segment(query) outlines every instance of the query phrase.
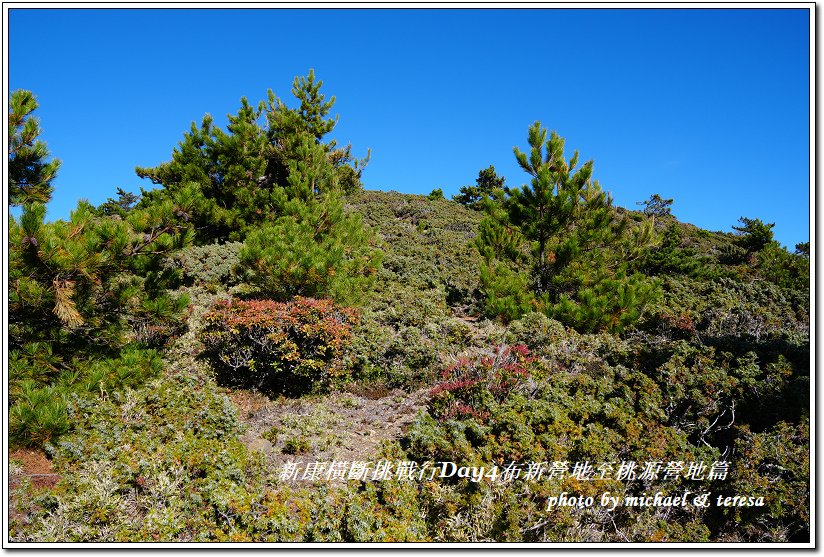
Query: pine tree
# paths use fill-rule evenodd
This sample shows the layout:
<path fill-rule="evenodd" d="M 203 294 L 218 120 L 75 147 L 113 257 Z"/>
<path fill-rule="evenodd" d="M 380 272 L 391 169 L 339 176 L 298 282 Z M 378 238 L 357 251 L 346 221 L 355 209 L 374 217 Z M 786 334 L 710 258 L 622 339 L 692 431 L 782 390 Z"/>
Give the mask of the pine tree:
<path fill-rule="evenodd" d="M 324 100 L 326 96 L 319 91 L 324 82 L 315 80 L 314 70 L 310 70 L 308 77 L 295 77 L 291 91 L 295 98 L 301 102 L 297 109 L 290 108 L 269 89 L 268 94 L 269 109 L 268 114 L 270 141 L 274 142 L 287 140 L 306 134 L 314 138 L 317 143 L 321 143 L 324 136 L 333 130 L 338 121 L 338 117 L 327 118 L 336 100 L 334 96 L 328 101 Z"/>
<path fill-rule="evenodd" d="M 732 226 L 738 235 L 737 244 L 749 253 L 758 252 L 773 242 L 773 233 L 774 223 L 765 223 L 758 219 L 753 219 L 742 217 L 738 220 L 744 225 L 739 227 Z"/>
<path fill-rule="evenodd" d="M 251 284 L 257 285 L 263 297 L 284 301 L 296 296 L 333 299 L 341 304 L 352 305 L 359 303 L 374 281 L 382 254 L 374 247 L 375 239 L 368 229 L 364 228 L 359 215 L 346 215 L 340 196 L 326 196 L 319 199 L 302 201 L 292 200 L 288 205 L 287 213 L 273 223 L 250 232 L 240 252 L 240 267 Z"/>
<path fill-rule="evenodd" d="M 468 207 L 477 210 L 483 209 L 484 200 L 494 197 L 496 193 L 504 188 L 505 181 L 505 177 L 500 177 L 496 174 L 494 166 L 490 165 L 489 167 L 480 171 L 475 186 L 461 186 L 459 195 L 453 196 L 453 200 Z"/>
<path fill-rule="evenodd" d="M 12 93 L 9 106 L 8 126 L 9 146 L 8 169 L 9 202 L 13 207 L 32 203 L 46 203 L 50 200 L 53 189 L 51 182 L 55 178 L 61 163 L 56 159 L 46 162 L 49 155 L 47 145 L 38 139 L 41 133 L 38 119 L 31 115 L 39 107 L 34 96 L 30 91 L 18 90 Z"/>
<path fill-rule="evenodd" d="M 80 202 L 68 221 L 45 222 L 45 206 L 37 202 L 24 205 L 19 221 L 11 217 L 9 233 L 9 286 L 8 323 L 10 430 L 16 444 L 37 445 L 67 431 L 70 424 L 66 403 L 70 393 L 82 396 L 95 396 L 104 389 L 110 392 L 149 374 L 141 362 L 129 363 L 128 353 L 140 353 L 149 358 L 156 352 L 144 348 L 162 346 L 182 329 L 188 299 L 184 296 L 171 296 L 166 289 L 169 276 L 159 265 L 164 254 L 182 245 L 186 237 L 175 223 L 173 206 L 156 207 L 149 211 L 131 211 L 127 218 L 99 217 L 90 203 Z M 113 367 L 101 363 L 98 369 L 92 361 L 112 357 Z"/>
<path fill-rule="evenodd" d="M 433 201 L 444 199 L 445 199 L 444 194 L 442 188 L 435 188 L 427 195 L 427 199 Z"/>
<path fill-rule="evenodd" d="M 268 100 L 253 107 L 244 97 L 237 115 L 231 115 L 225 131 L 213 125 L 212 116 L 206 115 L 199 127 L 194 124 L 174 152 L 171 161 L 152 168 L 137 167 L 137 174 L 164 188 L 143 193 L 143 207 L 158 202 L 170 195 L 184 191 L 194 199 L 190 219 L 199 243 L 227 240 L 242 240 L 252 227 L 277 220 L 283 214 L 285 201 L 296 196 L 314 196 L 337 192 L 351 192 L 361 188 L 360 175 L 368 159 L 356 160 L 351 154 L 351 146 L 337 148 L 334 141 L 324 143 L 323 139 L 335 126 L 337 119 L 328 117 L 334 102 L 334 96 L 328 102 L 320 90 L 322 82 L 315 80 L 313 71 L 305 78 L 295 78 L 292 91 L 301 104 L 296 108 L 290 108 L 270 90 Z"/>
<path fill-rule="evenodd" d="M 117 198 L 108 198 L 107 201 L 96 208 L 97 215 L 103 215 L 107 216 L 116 215 L 123 217 L 136 206 L 140 199 L 140 197 L 119 187 L 116 190 Z"/>
<path fill-rule="evenodd" d="M 241 108 L 236 115 L 230 115 L 226 131 L 214 126 L 210 115 L 205 116 L 199 128 L 193 123 L 190 130 L 175 150 L 171 161 L 154 168 L 136 168 L 137 174 L 157 184 L 162 184 L 164 189 L 143 192 L 143 206 L 148 206 L 185 190 L 195 201 L 190 219 L 200 241 L 209 242 L 218 239 L 239 240 L 248 225 L 264 220 L 273 211 L 272 188 L 266 185 L 266 171 L 272 151 L 265 132 L 258 123 L 263 109 L 263 102 L 257 107 L 251 106 L 246 98 L 241 98 Z"/>
<path fill-rule="evenodd" d="M 664 199 L 657 193 L 651 196 L 648 200 L 636 203 L 639 205 L 644 205 L 643 213 L 648 216 L 659 217 L 667 216 L 671 214 L 671 207 L 674 199 Z"/>
<path fill-rule="evenodd" d="M 620 330 L 637 319 L 642 309 L 655 295 L 656 285 L 639 274 L 629 275 L 628 267 L 654 240 L 651 220 L 635 227 L 613 208 L 611 198 L 592 177 L 593 162 L 589 161 L 576 170 L 579 156 L 577 151 L 567 163 L 564 157 L 564 140 L 553 132 L 547 140 L 547 131 L 537 122 L 529 128 L 530 153 L 524 153 L 516 147 L 514 152 L 520 167 L 532 177 L 531 183 L 516 189 L 505 188 L 503 198 L 487 202 L 487 214 L 481 227 L 478 243 L 487 265 L 482 271 L 482 281 L 487 292 L 487 310 L 496 314 L 501 293 L 509 292 L 508 319 L 532 304 L 547 314 L 585 331 L 601 329 Z M 522 299 L 516 304 L 512 294 L 527 276 L 533 301 Z M 519 311 L 510 311 L 520 305 Z"/>
<path fill-rule="evenodd" d="M 157 355 L 146 347 L 159 347 L 180 331 L 188 301 L 185 296 L 170 296 L 167 289 L 172 274 L 160 266 L 164 255 L 190 241 L 182 215 L 189 211 L 187 198 L 171 198 L 145 209 L 132 209 L 133 199 L 121 189 L 116 214 L 108 215 L 82 200 L 67 220 L 45 221 L 46 209 L 59 162 L 45 163 L 46 146 L 35 140 L 40 131 L 29 115 L 36 106 L 30 93 L 18 91 L 11 102 L 9 168 L 10 197 L 23 208 L 18 218 L 10 214 L 8 256 L 8 334 L 4 342 L 9 351 L 9 427 L 13 444 L 37 446 L 67 432 L 71 426 L 67 403 L 70 396 L 95 396 L 105 389 L 109 392 L 145 379 L 157 366 L 145 365 Z M 101 356 L 108 359 L 93 364 Z"/>
<path fill-rule="evenodd" d="M 24 205 L 19 219 L 12 217 L 9 224 L 9 346 L 13 350 L 36 345 L 54 355 L 81 346 L 81 350 L 101 346 L 117 347 L 124 339 L 129 325 L 139 321 L 156 323 L 172 316 L 180 307 L 180 303 L 156 302 L 165 296 L 166 273 L 159 265 L 164 253 L 184 245 L 189 239 L 181 215 L 188 211 L 186 196 L 167 200 L 147 209 L 122 211 L 117 218 L 103 216 L 85 201 L 81 201 L 68 220 L 45 222 L 46 205 L 52 190 L 50 183 L 56 175 L 59 162 L 44 163 L 45 145 L 36 140 L 40 126 L 29 116 L 36 106 L 33 95 L 25 90 L 13 93 L 10 112 L 9 182 L 14 185 L 11 196 Z M 134 200 L 119 189 L 122 201 L 130 207 Z"/>
<path fill-rule="evenodd" d="M 705 276 L 712 271 L 698 256 L 696 250 L 690 246 L 682 247 L 682 238 L 675 224 L 671 224 L 663 233 L 660 244 L 649 250 L 633 266 L 649 276 L 658 276 L 666 274 L 675 275 L 687 275 L 695 278 Z"/>
<path fill-rule="evenodd" d="M 314 70 L 310 70 L 308 77 L 295 77 L 292 87 L 292 94 L 300 103 L 299 107 L 294 109 L 289 107 L 270 90 L 268 91 L 267 116 L 269 141 L 276 148 L 270 169 L 273 175 L 271 179 L 273 183 L 282 183 L 288 174 L 289 162 L 299 155 L 299 150 L 309 142 L 322 146 L 324 154 L 336 175 L 335 186 L 345 193 L 351 193 L 362 188 L 360 177 L 369 160 L 369 154 L 363 159 L 356 159 L 351 152 L 351 144 L 339 149 L 335 140 L 324 143 L 323 138 L 334 129 L 340 117 L 330 118 L 329 114 L 336 100 L 333 95 L 327 102 L 325 95 L 319 92 L 324 82 L 315 80 Z"/>
<path fill-rule="evenodd" d="M 166 297 L 165 284 L 170 277 L 160 266 L 162 255 L 185 245 L 187 238 L 170 204 L 130 213 L 127 220 L 96 216 L 94 208 L 86 202 L 80 202 L 68 221 L 45 222 L 45 205 L 34 203 L 25 206 L 19 221 L 11 219 L 9 235 L 9 329 L 10 345 L 19 348 L 27 343 L 58 339 L 65 347 L 106 344 L 113 348 L 123 343 L 132 325 L 158 325 L 181 310 L 185 304 L 182 300 L 157 302 Z"/>

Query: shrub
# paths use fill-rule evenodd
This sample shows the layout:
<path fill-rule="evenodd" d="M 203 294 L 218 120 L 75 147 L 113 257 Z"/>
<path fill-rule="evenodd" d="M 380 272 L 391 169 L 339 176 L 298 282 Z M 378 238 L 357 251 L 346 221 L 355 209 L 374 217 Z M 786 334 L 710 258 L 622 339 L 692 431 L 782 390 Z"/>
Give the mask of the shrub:
<path fill-rule="evenodd" d="M 697 278 L 705 277 L 714 271 L 707 264 L 707 256 L 699 256 L 696 249 L 685 244 L 683 236 L 675 224 L 671 224 L 666 230 L 663 235 L 661 244 L 645 252 L 634 264 L 635 269 L 651 276 L 658 276 L 666 274 L 673 275 L 685 275 Z"/>
<path fill-rule="evenodd" d="M 424 290 L 444 285 L 449 305 L 474 314 L 480 297 L 478 273 L 480 260 L 476 250 L 467 248 L 475 234 L 481 214 L 450 201 L 429 202 L 422 196 L 405 195 L 395 192 L 366 191 L 346 199 L 353 210 L 363 216 L 364 223 L 374 230 L 379 231 L 384 252 L 383 264 L 377 274 L 375 290 L 386 290 L 391 283 L 408 290 Z"/>
<path fill-rule="evenodd" d="M 513 390 L 523 383 L 530 376 L 527 366 L 535 360 L 524 345 L 500 346 L 495 349 L 494 355 L 487 355 L 475 360 L 463 357 L 442 372 L 442 381 L 433 388 L 430 406 L 432 414 L 442 420 L 446 419 L 471 417 L 482 422 L 489 417 L 496 404 L 501 404 Z"/>
<path fill-rule="evenodd" d="M 760 275 L 780 287 L 797 291 L 809 295 L 810 283 L 810 266 L 809 257 L 802 254 L 792 254 L 775 243 L 770 243 L 759 252 L 756 258 L 756 267 Z"/>
<path fill-rule="evenodd" d="M 164 267 L 170 269 L 180 269 L 182 275 L 183 283 L 187 285 L 221 283 L 228 285 L 234 282 L 233 269 L 239 261 L 238 256 L 242 243 L 238 242 L 227 242 L 223 244 L 212 244 L 201 246 L 192 246 L 176 252 L 164 262 Z"/>
<path fill-rule="evenodd" d="M 72 368 L 65 368 L 58 373 L 53 371 L 53 377 L 45 379 L 38 375 L 43 362 L 32 357 L 38 353 L 27 354 L 14 351 L 10 354 L 9 409 L 10 440 L 12 445 L 21 446 L 40 447 L 70 431 L 74 425 L 69 418 L 71 405 L 80 400 L 94 400 L 103 392 L 110 394 L 137 387 L 159 372 L 163 362 L 155 350 L 128 348 L 122 351 L 119 357 L 78 363 Z M 47 379 L 52 385 L 42 385 Z"/>
<path fill-rule="evenodd" d="M 287 454 L 291 454 L 295 455 L 308 453 L 311 449 L 311 442 L 306 438 L 301 436 L 299 437 L 293 437 L 286 440 L 284 444 L 283 452 Z"/>
<path fill-rule="evenodd" d="M 520 319 L 511 323 L 508 331 L 511 342 L 515 344 L 525 344 L 532 352 L 544 353 L 552 344 L 556 344 L 565 339 L 567 335 L 566 331 L 561 323 L 547 317 L 543 314 L 538 312 L 530 312 Z"/>
<path fill-rule="evenodd" d="M 327 386 L 333 377 L 342 373 L 341 352 L 350 339 L 352 325 L 358 322 L 358 315 L 354 310 L 337 306 L 330 300 L 320 300 L 298 297 L 293 302 L 284 303 L 268 300 L 219 302 L 205 318 L 206 326 L 200 337 L 207 347 L 205 353 L 215 367 L 218 381 L 225 385 L 259 389 L 263 393 L 296 395 Z"/>
<path fill-rule="evenodd" d="M 392 281 L 381 280 L 377 286 L 375 295 L 363 311 L 361 322 L 353 331 L 353 339 L 346 352 L 347 367 L 351 368 L 354 379 L 382 385 L 388 388 L 414 389 L 437 379 L 442 355 L 463 351 L 473 342 L 472 329 L 461 319 L 451 317 L 443 288 L 417 289 Z"/>

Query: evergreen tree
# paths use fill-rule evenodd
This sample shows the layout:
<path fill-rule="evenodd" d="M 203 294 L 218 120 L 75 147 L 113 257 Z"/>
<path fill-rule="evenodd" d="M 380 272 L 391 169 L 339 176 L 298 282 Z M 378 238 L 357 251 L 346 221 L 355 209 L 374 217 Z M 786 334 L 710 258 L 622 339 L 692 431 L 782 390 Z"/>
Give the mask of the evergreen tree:
<path fill-rule="evenodd" d="M 294 296 L 329 298 L 346 305 L 356 305 L 373 283 L 382 254 L 374 247 L 375 237 L 363 225 L 359 215 L 348 215 L 339 196 L 327 196 L 317 200 L 290 201 L 286 214 L 270 224 L 254 230 L 249 234 L 239 254 L 240 261 L 239 268 L 247 280 L 259 288 L 262 296 L 286 302 Z"/>
<path fill-rule="evenodd" d="M 49 183 L 55 177 L 59 162 L 44 163 L 45 145 L 35 140 L 40 131 L 37 122 L 29 116 L 36 106 L 33 95 L 25 90 L 13 93 L 10 111 L 9 183 L 13 185 L 11 197 L 24 205 L 19 219 L 11 218 L 9 225 L 9 347 L 14 350 L 36 345 L 40 347 L 30 353 L 46 351 L 55 355 L 72 347 L 91 348 L 98 346 L 116 347 L 126 337 L 126 325 L 151 322 L 156 325 L 180 309 L 180 303 L 164 298 L 166 274 L 159 266 L 163 254 L 184 244 L 189 238 L 179 217 L 189 202 L 185 197 L 167 200 L 148 209 L 124 212 L 119 219 L 102 216 L 87 202 L 81 200 L 68 221 L 45 222 L 46 206 L 41 200 L 49 200 L 52 189 Z M 123 190 L 118 190 L 124 203 L 131 205 L 133 201 Z"/>
<path fill-rule="evenodd" d="M 767 224 L 758 219 L 753 219 L 742 217 L 738 220 L 744 225 L 739 227 L 732 226 L 738 235 L 737 244 L 749 253 L 757 252 L 763 249 L 773 241 L 773 233 L 774 223 Z"/>
<path fill-rule="evenodd" d="M 504 188 L 505 181 L 504 177 L 499 177 L 495 171 L 494 166 L 490 165 L 489 167 L 480 171 L 475 186 L 461 186 L 459 195 L 453 196 L 453 200 L 470 208 L 480 211 L 483 207 L 484 200 L 493 197 L 496 193 Z"/>
<path fill-rule="evenodd" d="M 635 267 L 650 276 L 657 276 L 666 274 L 675 275 L 685 275 L 695 277 L 705 276 L 710 270 L 699 257 L 695 249 L 691 247 L 682 247 L 682 237 L 674 223 L 666 229 L 659 245 L 647 251 L 637 262 Z"/>
<path fill-rule="evenodd" d="M 53 189 L 51 182 L 55 178 L 61 163 L 56 159 L 46 162 L 49 155 L 47 145 L 38 139 L 41 133 L 38 119 L 31 115 L 39 107 L 34 96 L 30 91 L 18 90 L 12 93 L 9 105 L 8 128 L 9 146 L 8 165 L 9 204 L 15 207 L 29 203 L 46 203 L 50 200 Z"/>
<path fill-rule="evenodd" d="M 251 227 L 276 220 L 283 214 L 285 201 L 296 196 L 320 195 L 332 192 L 350 192 L 361 188 L 360 175 L 368 159 L 356 160 L 351 156 L 351 146 L 337 148 L 334 141 L 324 143 L 323 139 L 335 126 L 338 118 L 327 117 L 334 103 L 334 96 L 328 102 L 320 90 L 322 82 L 315 80 L 313 71 L 305 78 L 295 78 L 291 91 L 300 102 L 299 108 L 290 108 L 270 90 L 268 100 L 254 107 L 243 97 L 238 114 L 229 116 L 229 123 L 225 131 L 215 126 L 211 117 L 206 114 L 200 127 L 193 124 L 173 153 L 172 160 L 153 168 L 137 167 L 137 174 L 165 187 L 143 193 L 143 206 L 158 202 L 173 193 L 185 191 L 194 199 L 190 219 L 199 242 L 208 243 L 217 240 L 241 240 Z M 312 182 L 305 181 L 310 174 Z"/>
<path fill-rule="evenodd" d="M 338 121 L 339 117 L 327 118 L 336 100 L 334 96 L 328 101 L 324 100 L 326 96 L 319 91 L 324 82 L 315 80 L 314 70 L 310 70 L 308 77 L 295 77 L 291 92 L 300 102 L 299 108 L 294 109 L 290 108 L 269 89 L 268 98 L 269 109 L 267 116 L 269 123 L 270 141 L 287 141 L 306 133 L 318 143 L 321 143 L 324 136 L 333 130 Z"/>
<path fill-rule="evenodd" d="M 258 123 L 263 109 L 263 102 L 257 107 L 252 106 L 244 97 L 237 115 L 230 115 L 226 132 L 213 125 L 213 119 L 207 113 L 199 128 L 193 123 L 190 130 L 175 150 L 171 161 L 154 168 L 136 168 L 138 175 L 164 187 L 157 190 L 143 191 L 143 206 L 148 206 L 184 191 L 195 200 L 189 217 L 200 241 L 207 243 L 216 239 L 240 239 L 247 225 L 264 220 L 275 209 L 272 188 L 266 185 L 266 171 L 272 149 L 265 132 Z"/>
<path fill-rule="evenodd" d="M 322 146 L 324 154 L 336 176 L 335 186 L 345 193 L 351 193 L 362 188 L 360 177 L 369 159 L 369 154 L 363 159 L 356 159 L 351 152 L 351 144 L 339 149 L 335 140 L 324 143 L 323 138 L 333 130 L 339 119 L 338 115 L 332 118 L 328 116 L 336 100 L 333 95 L 327 102 L 325 95 L 320 92 L 323 81 L 316 81 L 313 69 L 307 77 L 295 77 L 292 87 L 292 94 L 300 103 L 299 108 L 291 109 L 269 89 L 267 117 L 269 141 L 276 147 L 270 170 L 272 183 L 282 183 L 289 170 L 289 161 L 299 156 L 299 152 L 309 142 Z"/>
<path fill-rule="evenodd" d="M 516 316 L 531 304 L 551 316 L 584 330 L 608 329 L 620 330 L 637 319 L 642 309 L 656 294 L 656 285 L 639 274 L 629 274 L 628 267 L 654 240 L 651 221 L 632 227 L 628 219 L 613 209 L 611 197 L 591 180 L 593 162 L 589 161 L 576 170 L 578 152 L 567 162 L 564 158 L 564 140 L 553 132 L 547 140 L 547 132 L 537 121 L 529 130 L 530 153 L 514 149 L 517 162 L 532 178 L 531 183 L 518 189 L 505 188 L 503 199 L 489 201 L 477 243 L 487 263 L 482 270 L 482 281 L 487 292 L 487 310 L 496 315 L 502 297 L 507 299 L 508 317 Z M 516 300 L 511 294 L 528 278 L 532 300 Z"/>
<path fill-rule="evenodd" d="M 644 205 L 643 213 L 648 216 L 659 217 L 666 216 L 671 214 L 671 207 L 674 199 L 664 199 L 657 193 L 651 196 L 648 200 L 636 203 L 639 205 Z"/>
<path fill-rule="evenodd" d="M 97 215 L 105 215 L 107 216 L 116 215 L 123 217 L 136 206 L 140 199 L 140 197 L 119 187 L 116 189 L 117 199 L 109 197 L 107 201 L 96 208 Z"/>
<path fill-rule="evenodd" d="M 809 255 L 803 253 L 791 253 L 774 241 L 767 244 L 754 255 L 754 266 L 760 276 L 781 287 L 796 291 L 808 298 L 810 289 L 810 268 Z"/>
<path fill-rule="evenodd" d="M 45 206 L 37 203 L 25 205 L 19 221 L 11 219 L 9 234 L 9 347 L 20 348 L 31 342 L 50 342 L 54 352 L 71 351 L 72 347 L 119 346 L 138 328 L 159 326 L 176 315 L 186 304 L 184 299 L 173 300 L 165 294 L 166 281 L 172 277 L 159 266 L 163 255 L 184 245 L 188 238 L 179 223 L 172 203 L 130 213 L 127 220 L 96 216 L 93 206 L 81 201 L 68 221 L 45 222 Z"/>
<path fill-rule="evenodd" d="M 15 93 L 9 121 L 20 126 L 11 135 L 8 176 L 16 202 L 23 205 L 19 218 L 9 218 L 8 285 L 9 410 L 11 431 L 16 443 L 35 446 L 67 431 L 71 425 L 67 413 L 69 392 L 83 397 L 145 378 L 150 370 L 144 365 L 156 352 L 133 348 L 125 349 L 126 345 L 160 346 L 179 331 L 188 301 L 185 296 L 169 296 L 167 288 L 172 272 L 162 270 L 161 260 L 169 251 L 182 247 L 190 238 L 179 215 L 188 210 L 186 196 L 166 200 L 146 209 L 132 210 L 133 200 L 122 189 L 116 218 L 82 200 L 67 220 L 45 221 L 46 207 L 58 163 L 44 163 L 45 146 L 34 140 L 39 131 L 31 118 L 20 124 L 19 114 L 30 114 L 35 106 L 30 92 Z M 112 357 L 111 365 L 90 363 L 100 356 Z"/>

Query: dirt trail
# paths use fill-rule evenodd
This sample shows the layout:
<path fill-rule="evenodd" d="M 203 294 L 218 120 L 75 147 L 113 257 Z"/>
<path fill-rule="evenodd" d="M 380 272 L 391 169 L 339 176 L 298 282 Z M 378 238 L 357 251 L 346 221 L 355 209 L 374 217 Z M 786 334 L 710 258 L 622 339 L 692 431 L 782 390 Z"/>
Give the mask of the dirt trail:
<path fill-rule="evenodd" d="M 278 470 L 284 462 L 374 461 L 382 442 L 399 438 L 425 404 L 428 388 L 411 393 L 395 390 L 380 398 L 374 399 L 343 392 L 334 393 L 321 397 L 269 401 L 261 395 L 243 391 L 234 391 L 228 395 L 238 408 L 240 420 L 248 426 L 241 439 L 249 449 L 263 451 L 271 465 Z"/>

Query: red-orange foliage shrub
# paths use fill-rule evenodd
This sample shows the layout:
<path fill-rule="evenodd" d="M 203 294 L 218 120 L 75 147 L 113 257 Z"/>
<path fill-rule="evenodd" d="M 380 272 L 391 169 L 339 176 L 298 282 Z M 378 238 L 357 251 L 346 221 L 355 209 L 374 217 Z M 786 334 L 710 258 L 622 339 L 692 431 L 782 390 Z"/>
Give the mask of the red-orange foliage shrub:
<path fill-rule="evenodd" d="M 212 362 L 219 382 L 223 385 L 257 389 L 263 393 L 296 395 L 326 387 L 333 377 L 342 373 L 341 352 L 350 339 L 352 326 L 360 318 L 355 310 L 337 306 L 332 301 L 298 297 L 287 303 L 266 300 L 219 302 L 206 317 L 206 325 L 200 337 L 206 347 L 205 352 Z"/>
<path fill-rule="evenodd" d="M 494 355 L 473 359 L 462 357 L 456 363 L 441 372 L 442 381 L 434 387 L 430 404 L 432 414 L 442 420 L 472 418 L 484 423 L 489 418 L 494 405 L 498 405 L 504 402 L 510 393 L 523 383 L 530 375 L 527 366 L 537 359 L 531 355 L 528 349 L 525 345 L 508 346 L 504 345 L 496 348 Z"/>

